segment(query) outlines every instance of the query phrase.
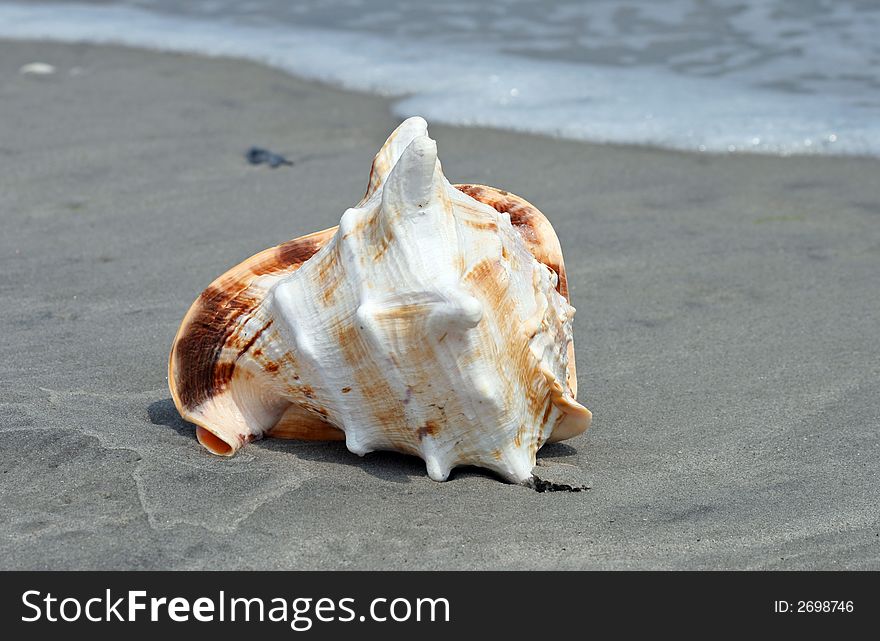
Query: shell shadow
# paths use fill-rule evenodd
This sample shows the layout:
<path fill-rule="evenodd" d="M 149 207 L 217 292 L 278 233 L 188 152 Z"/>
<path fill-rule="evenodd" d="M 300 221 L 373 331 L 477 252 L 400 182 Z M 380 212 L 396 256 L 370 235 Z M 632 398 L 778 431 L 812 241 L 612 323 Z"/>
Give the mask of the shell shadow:
<path fill-rule="evenodd" d="M 184 420 L 179 413 L 171 397 L 150 403 L 147 409 L 148 416 L 152 424 L 169 428 L 181 435 L 195 440 L 195 425 Z"/>
<path fill-rule="evenodd" d="M 409 483 L 413 479 L 427 478 L 424 462 L 417 457 L 393 452 L 376 452 L 360 457 L 352 453 L 339 441 L 300 441 L 268 438 L 251 443 L 248 447 L 264 448 L 272 451 L 286 453 L 310 461 L 350 466 L 359 468 L 369 475 L 382 480 L 397 483 Z M 196 443 L 195 425 L 184 420 L 180 415 L 171 397 L 148 404 L 147 412 L 150 422 L 155 425 L 168 428 Z M 487 476 L 480 471 L 474 472 L 475 468 L 461 468 L 454 471 L 452 478 L 461 478 L 471 476 Z"/>
<path fill-rule="evenodd" d="M 260 447 L 280 452 L 287 452 L 304 459 L 318 462 L 352 466 L 360 469 L 367 474 L 378 479 L 395 483 L 409 483 L 413 480 L 431 482 L 427 474 L 424 461 L 419 457 L 391 451 L 378 451 L 369 453 L 362 457 L 350 452 L 342 441 L 303 441 L 276 439 L 271 438 L 254 442 L 251 446 Z M 448 481 L 459 480 L 472 477 L 497 480 L 495 476 L 487 470 L 469 466 L 463 466 L 452 470 Z"/>
<path fill-rule="evenodd" d="M 305 460 L 360 468 L 365 473 L 378 479 L 395 483 L 408 483 L 415 479 L 428 479 L 424 462 L 418 457 L 395 452 L 382 451 L 370 453 L 362 457 L 350 452 L 341 441 L 300 441 L 268 438 L 251 443 L 248 447 L 257 447 L 290 454 Z M 168 428 L 195 442 L 195 425 L 184 420 L 180 415 L 171 397 L 150 403 L 147 410 L 151 424 Z M 543 446 L 538 453 L 538 458 L 555 459 L 577 456 L 577 450 L 568 444 L 553 443 Z M 498 480 L 496 476 L 487 470 L 470 466 L 463 466 L 452 470 L 449 481 L 473 478 Z"/>
<path fill-rule="evenodd" d="M 558 443 L 550 443 L 546 444 L 538 451 L 537 455 L 538 459 L 555 459 L 572 457 L 577 456 L 578 450 L 574 447 L 566 443 L 556 442 Z"/>
<path fill-rule="evenodd" d="M 361 457 L 349 451 L 342 441 L 302 441 L 268 438 L 251 443 L 248 447 L 257 447 L 277 452 L 288 453 L 302 459 L 316 462 L 355 467 L 378 479 L 395 483 L 409 483 L 413 478 L 427 477 L 423 461 L 416 457 L 394 452 L 374 452 Z"/>

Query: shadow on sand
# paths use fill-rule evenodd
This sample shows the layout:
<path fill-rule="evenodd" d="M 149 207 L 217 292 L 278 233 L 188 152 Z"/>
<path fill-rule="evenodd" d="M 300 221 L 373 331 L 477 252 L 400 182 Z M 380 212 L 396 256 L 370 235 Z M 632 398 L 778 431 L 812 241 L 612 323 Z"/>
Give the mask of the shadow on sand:
<path fill-rule="evenodd" d="M 342 441 L 300 441 L 269 438 L 252 443 L 250 447 L 258 447 L 277 452 L 285 452 L 309 461 L 358 467 L 371 476 L 386 481 L 397 483 L 409 483 L 412 478 L 425 478 L 426 474 L 424 462 L 417 457 L 395 452 L 379 451 L 360 457 L 350 452 Z M 181 417 L 171 398 L 167 398 L 150 404 L 147 409 L 151 423 L 171 429 L 179 434 L 195 441 L 195 426 Z M 559 459 L 575 456 L 578 450 L 563 443 L 546 444 L 538 453 L 539 459 Z M 475 477 L 497 479 L 493 473 L 476 467 L 464 466 L 454 469 L 449 480 Z"/>

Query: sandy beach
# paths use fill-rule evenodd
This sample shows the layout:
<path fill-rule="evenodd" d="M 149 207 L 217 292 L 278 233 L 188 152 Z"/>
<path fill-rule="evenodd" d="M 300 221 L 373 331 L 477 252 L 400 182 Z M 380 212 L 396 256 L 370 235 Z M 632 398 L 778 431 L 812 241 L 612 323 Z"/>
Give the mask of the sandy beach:
<path fill-rule="evenodd" d="M 88 45 L 0 41 L 0 320 L 4 328 L 0 373 L 0 569 L 880 569 L 880 295 L 880 161 L 874 159 L 697 154 L 596 145 L 488 130 L 431 126 L 449 180 L 497 185 L 529 199 L 549 217 L 561 238 L 574 305 L 580 400 L 594 412 L 593 426 L 584 436 L 540 450 L 539 461 L 591 486 L 584 492 L 535 492 L 474 469 L 458 469 L 447 483 L 432 482 L 419 459 L 382 452 L 358 458 L 341 444 L 264 440 L 225 460 L 203 451 L 170 400 L 165 371 L 170 343 L 188 306 L 213 278 L 256 251 L 331 225 L 362 196 L 373 154 L 398 122 L 384 99 L 308 83 L 254 63 Z M 243 155 L 252 145 L 269 148 L 294 162 L 277 169 L 249 165 Z M 37 61 L 56 67 L 50 75 L 20 74 L 19 68 Z"/>

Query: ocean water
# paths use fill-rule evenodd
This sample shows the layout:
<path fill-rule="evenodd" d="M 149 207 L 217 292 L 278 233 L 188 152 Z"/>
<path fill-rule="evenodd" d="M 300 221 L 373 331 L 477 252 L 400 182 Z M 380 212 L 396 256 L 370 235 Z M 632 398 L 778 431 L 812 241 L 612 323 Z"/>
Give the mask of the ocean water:
<path fill-rule="evenodd" d="M 394 112 L 401 117 L 418 114 L 434 122 L 495 127 L 598 142 L 650 145 L 691 151 L 732 153 L 880 155 L 880 0 L 556 0 L 495 0 L 490 2 L 421 0 L 204 0 L 196 2 L 161 0 L 8 3 L 0 0 L 0 37 L 102 42 L 255 59 L 304 77 L 393 97 Z"/>

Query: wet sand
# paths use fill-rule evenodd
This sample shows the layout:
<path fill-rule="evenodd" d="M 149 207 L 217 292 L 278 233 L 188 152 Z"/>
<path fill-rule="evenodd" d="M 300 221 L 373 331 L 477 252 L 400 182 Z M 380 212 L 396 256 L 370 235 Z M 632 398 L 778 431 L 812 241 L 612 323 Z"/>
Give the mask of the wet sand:
<path fill-rule="evenodd" d="M 543 448 L 538 458 L 591 485 L 590 491 L 538 493 L 472 469 L 459 469 L 442 485 L 429 480 L 419 459 L 388 453 L 356 457 L 340 444 L 268 440 L 250 445 L 232 459 L 213 458 L 196 444 L 193 427 L 180 420 L 167 391 L 166 360 L 172 338 L 191 301 L 220 272 L 265 247 L 333 224 L 363 193 L 372 155 L 397 123 L 384 100 L 307 83 L 255 64 L 87 45 L 0 42 L 0 312 L 5 337 L 0 344 L 0 568 L 240 569 L 577 569 L 880 569 L 880 296 L 880 162 L 871 159 L 714 156 L 592 145 L 487 130 L 431 127 L 449 180 L 492 184 L 522 195 L 546 212 L 561 236 L 574 304 L 580 399 L 594 412 L 594 427 L 580 438 Z M 274 170 L 244 161 L 250 146 L 269 147 L 295 163 Z M 38 60 L 57 67 L 51 76 L 21 75 L 19 67 Z"/>

